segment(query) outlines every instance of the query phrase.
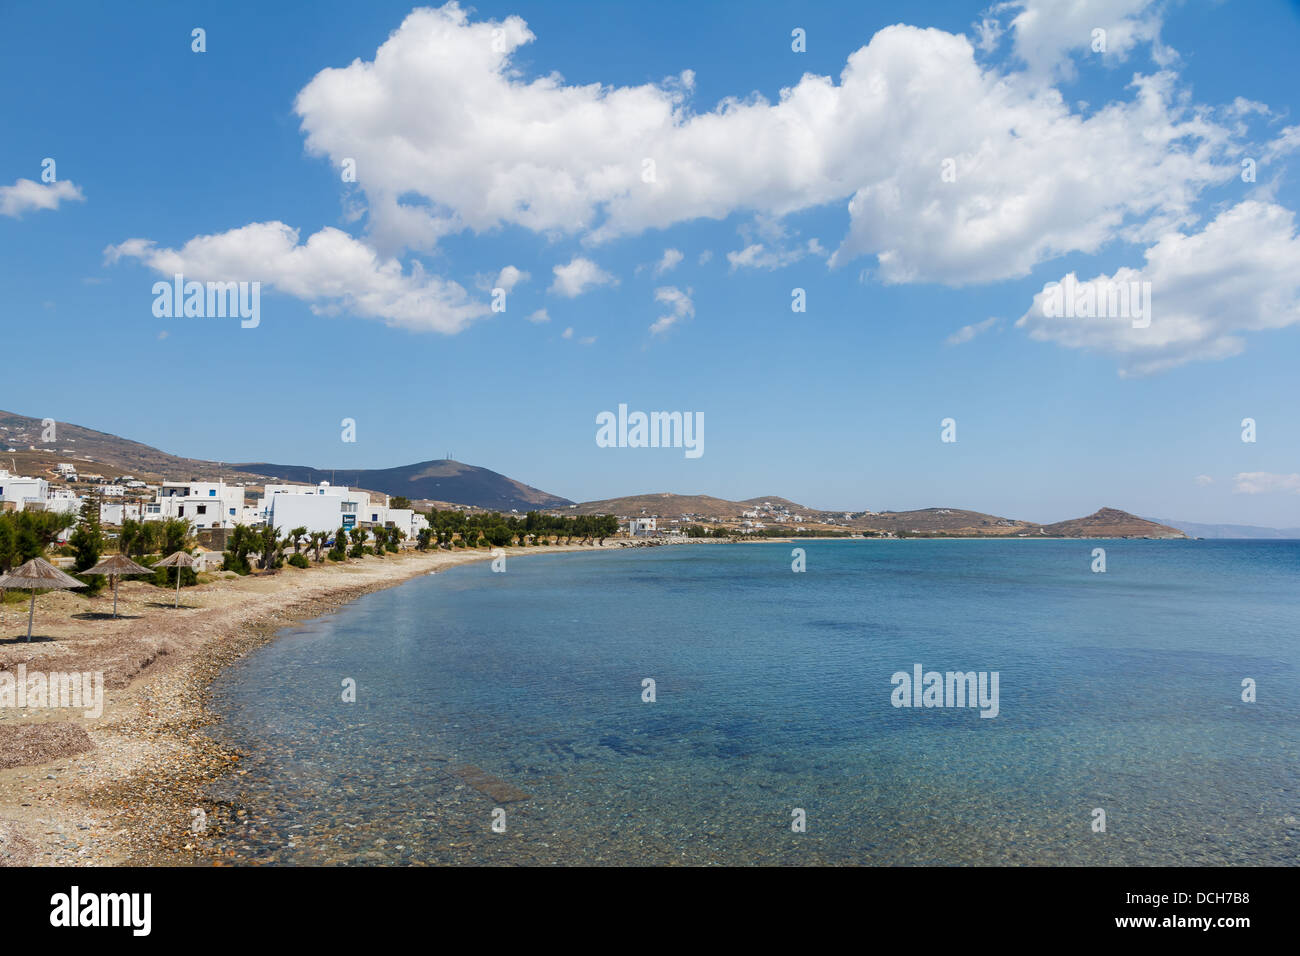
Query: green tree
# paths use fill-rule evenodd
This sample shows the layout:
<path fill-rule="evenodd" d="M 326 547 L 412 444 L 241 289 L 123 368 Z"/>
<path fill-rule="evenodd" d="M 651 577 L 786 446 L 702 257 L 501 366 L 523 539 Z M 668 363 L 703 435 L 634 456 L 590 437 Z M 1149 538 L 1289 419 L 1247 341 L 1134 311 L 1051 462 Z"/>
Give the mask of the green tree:
<path fill-rule="evenodd" d="M 341 562 L 347 559 L 347 551 L 348 535 L 345 527 L 340 526 L 334 534 L 334 542 L 327 556 L 332 561 Z"/>
<path fill-rule="evenodd" d="M 358 526 L 354 526 L 349 533 L 352 547 L 348 551 L 348 557 L 357 558 L 362 558 L 365 554 L 365 542 L 367 535 L 365 528 Z"/>
<path fill-rule="evenodd" d="M 259 537 L 259 548 L 260 552 L 259 567 L 264 570 L 273 570 L 282 566 L 284 553 L 285 542 L 281 540 L 275 527 L 271 525 L 265 525 L 261 530 Z"/>
<path fill-rule="evenodd" d="M 249 559 L 249 554 L 257 549 L 259 541 L 258 535 L 248 526 L 237 524 L 227 539 L 223 562 L 223 569 L 246 575 L 250 573 L 252 569 Z"/>
<path fill-rule="evenodd" d="M 81 508 L 77 525 L 69 539 L 69 543 L 75 554 L 73 566 L 74 572 L 83 572 L 98 563 L 104 550 L 105 538 L 100 522 L 100 502 L 97 494 L 86 498 Z M 84 593 L 91 594 L 98 593 L 105 584 L 104 576 L 78 574 L 78 579 L 83 581 L 88 586 Z"/>

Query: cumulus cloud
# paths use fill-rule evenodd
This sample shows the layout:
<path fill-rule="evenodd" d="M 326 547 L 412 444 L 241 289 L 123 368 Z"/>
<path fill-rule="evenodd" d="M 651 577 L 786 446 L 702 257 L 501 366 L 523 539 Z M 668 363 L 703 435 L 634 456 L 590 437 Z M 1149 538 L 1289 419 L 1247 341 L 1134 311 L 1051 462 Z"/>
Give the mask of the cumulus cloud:
<path fill-rule="evenodd" d="M 1258 494 L 1285 493 L 1300 494 L 1300 474 L 1277 474 L 1265 472 L 1255 472 L 1253 473 L 1240 473 L 1234 476 L 1234 492 L 1241 494 Z"/>
<path fill-rule="evenodd" d="M 1100 314 L 1110 290 L 1150 283 L 1150 326 L 1134 329 L 1132 318 L 1123 316 L 1064 317 L 1043 315 L 1052 292 L 1047 289 L 1035 296 L 1032 307 L 1016 323 L 1035 339 L 1117 356 L 1123 375 L 1146 375 L 1197 360 L 1221 358 L 1237 354 L 1245 347 L 1242 333 L 1284 328 L 1300 322 L 1300 245 L 1292 212 L 1276 204 L 1247 200 L 1224 211 L 1197 234 L 1170 233 L 1146 250 L 1143 268 L 1123 268 L 1078 284 L 1082 292 L 1090 286 Z"/>
<path fill-rule="evenodd" d="M 455 4 L 413 11 L 368 60 L 319 72 L 294 103 L 310 151 L 338 163 L 355 157 L 373 241 L 382 249 L 428 248 L 448 234 L 517 226 L 548 235 L 577 235 L 590 244 L 690 220 L 753 213 L 779 218 L 801 210 L 848 201 L 849 229 L 832 258 L 832 266 L 872 255 L 885 282 L 939 282 L 957 285 L 1026 275 L 1039 262 L 1071 252 L 1093 253 L 1114 237 L 1142 239 L 1192 221 L 1191 206 L 1204 188 L 1238 175 L 1231 134 L 1191 105 L 1168 72 L 1135 79 L 1133 96 L 1084 116 L 1072 111 L 1055 90 L 1025 76 L 978 64 L 970 39 L 939 30 L 890 25 L 850 56 L 837 78 L 807 74 L 772 102 L 757 94 L 729 98 L 704 113 L 692 110 L 693 76 L 629 87 L 569 84 L 556 73 L 528 79 L 513 58 L 535 36 L 519 16 L 477 23 Z M 1009 6 L 1019 54 L 1037 69 L 1077 45 L 1073 22 L 1055 26 L 1048 0 L 1026 0 Z M 1110 29 L 1109 48 L 1117 57 L 1153 34 L 1145 4 L 1116 2 L 1084 20 Z M 941 164 L 951 157 L 959 173 L 956 183 L 940 179 Z M 646 159 L 654 162 L 654 176 L 643 177 Z"/>
<path fill-rule="evenodd" d="M 1013 0 L 995 6 L 990 12 L 1015 14 L 1009 24 L 1015 53 L 1035 76 L 1073 78 L 1076 73 L 1072 56 L 1080 50 L 1102 57 L 1108 63 L 1123 62 L 1137 46 L 1150 43 L 1157 60 L 1168 63 L 1175 53 L 1160 44 L 1159 37 L 1162 20 L 1155 0 Z M 1105 52 L 1093 50 L 1094 30 L 1104 30 Z"/>
<path fill-rule="evenodd" d="M 967 325 L 948 336 L 945 340 L 946 344 L 951 345 L 963 344 L 970 341 L 980 334 L 992 328 L 998 321 L 998 317 L 992 317 L 983 321 Z"/>
<path fill-rule="evenodd" d="M 550 288 L 551 292 L 570 298 L 576 297 L 593 287 L 617 283 L 617 279 L 597 266 L 592 260 L 582 257 L 576 257 L 567 264 L 553 267 L 555 278 Z"/>
<path fill-rule="evenodd" d="M 178 249 L 160 248 L 152 240 L 133 238 L 105 249 L 106 261 L 113 263 L 125 258 L 137 259 L 166 277 L 179 273 L 198 281 L 256 281 L 308 303 L 315 314 L 347 313 L 385 321 L 389 326 L 454 334 L 489 311 L 485 303 L 471 300 L 460 285 L 425 273 L 417 262 L 406 273 L 398 260 L 381 258 L 371 247 L 335 228 L 324 228 L 299 245 L 299 232 L 280 221 L 251 224 L 222 233 L 195 237 Z"/>
<path fill-rule="evenodd" d="M 1214 478 L 1208 475 L 1202 474 L 1195 477 L 1194 481 L 1196 485 L 1203 487 L 1211 485 L 1214 483 Z"/>
<path fill-rule="evenodd" d="M 548 311 L 544 308 L 540 308 L 526 317 L 528 321 L 539 324 L 549 322 L 550 318 Z"/>
<path fill-rule="evenodd" d="M 680 264 L 684 257 L 680 251 L 674 248 L 667 248 L 664 252 L 661 258 L 654 268 L 654 275 L 661 275 L 673 269 Z"/>
<path fill-rule="evenodd" d="M 530 278 L 530 274 L 512 265 L 508 265 L 501 270 L 496 279 L 493 287 L 502 289 L 508 293 L 519 283 L 526 281 Z"/>
<path fill-rule="evenodd" d="M 57 209 L 61 201 L 84 201 L 84 196 L 81 189 L 70 181 L 62 180 L 51 183 L 40 183 L 20 177 L 12 186 L 0 186 L 0 215 L 17 218 L 29 211 L 50 210 Z"/>
<path fill-rule="evenodd" d="M 683 320 L 694 316 L 695 311 L 689 288 L 685 292 L 674 286 L 658 287 L 655 291 L 655 300 L 670 307 L 671 311 L 659 317 L 650 327 L 650 332 L 657 335 L 665 332 L 674 325 Z"/>

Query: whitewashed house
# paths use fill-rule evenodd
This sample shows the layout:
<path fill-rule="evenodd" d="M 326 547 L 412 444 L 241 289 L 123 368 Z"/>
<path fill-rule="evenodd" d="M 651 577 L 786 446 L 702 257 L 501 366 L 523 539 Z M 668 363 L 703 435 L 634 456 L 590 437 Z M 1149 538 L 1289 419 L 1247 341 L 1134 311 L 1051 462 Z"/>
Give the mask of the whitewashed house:
<path fill-rule="evenodd" d="M 44 479 L 13 475 L 5 469 L 0 469 L 0 502 L 12 502 L 12 510 L 22 511 L 27 504 L 43 503 L 48 495 L 48 482 Z"/>
<path fill-rule="evenodd" d="M 245 499 L 244 485 L 227 485 L 222 481 L 212 482 L 163 482 L 154 501 L 145 506 L 145 520 L 162 520 L 170 518 L 187 519 L 195 529 L 228 528 L 242 522 Z"/>

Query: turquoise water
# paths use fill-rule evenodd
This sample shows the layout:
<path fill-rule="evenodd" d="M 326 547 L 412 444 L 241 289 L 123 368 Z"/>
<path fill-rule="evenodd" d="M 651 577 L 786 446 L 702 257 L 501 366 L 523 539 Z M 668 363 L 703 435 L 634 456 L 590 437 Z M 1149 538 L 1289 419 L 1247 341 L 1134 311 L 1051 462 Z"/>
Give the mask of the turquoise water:
<path fill-rule="evenodd" d="M 290 630 L 225 673 L 214 687 L 222 734 L 253 755 L 213 792 L 240 814 L 221 827 L 220 844 L 241 860 L 268 863 L 433 863 L 1296 864 L 1300 859 L 1299 541 L 805 541 L 807 572 L 791 572 L 791 544 L 706 545 L 510 558 L 505 574 L 474 563 L 365 596 L 337 613 Z M 897 708 L 890 676 L 918 663 L 927 670 L 999 672 L 999 713 L 990 720 L 970 708 Z M 1090 572 L 1095 546 L 1107 549 L 1107 573 Z M 1245 678 L 1257 682 L 1257 702 L 1241 701 Z M 656 681 L 656 702 L 641 701 L 644 678 Z M 806 833 L 791 831 L 794 809 L 806 811 Z M 344 703 L 342 681 L 356 680 L 357 702 Z M 1094 807 L 1106 811 L 1106 832 L 1093 832 Z M 504 811 L 505 833 L 491 830 L 496 808 Z"/>

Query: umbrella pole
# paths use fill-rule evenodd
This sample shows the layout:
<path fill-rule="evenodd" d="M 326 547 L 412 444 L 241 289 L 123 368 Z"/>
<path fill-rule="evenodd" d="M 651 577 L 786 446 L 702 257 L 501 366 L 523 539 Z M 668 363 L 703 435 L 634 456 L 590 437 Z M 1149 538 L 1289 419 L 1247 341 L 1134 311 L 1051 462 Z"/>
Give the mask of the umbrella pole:
<path fill-rule="evenodd" d="M 180 566 L 176 565 L 177 580 L 176 595 L 174 609 L 178 609 L 179 596 L 181 583 Z"/>
<path fill-rule="evenodd" d="M 117 576 L 113 576 L 113 589 L 114 595 L 113 618 L 117 617 L 118 579 L 119 580 Z"/>
<path fill-rule="evenodd" d="M 31 641 L 34 615 L 35 597 L 35 588 L 31 588 L 31 600 L 29 612 L 29 626 L 27 636 L 27 642 Z"/>

